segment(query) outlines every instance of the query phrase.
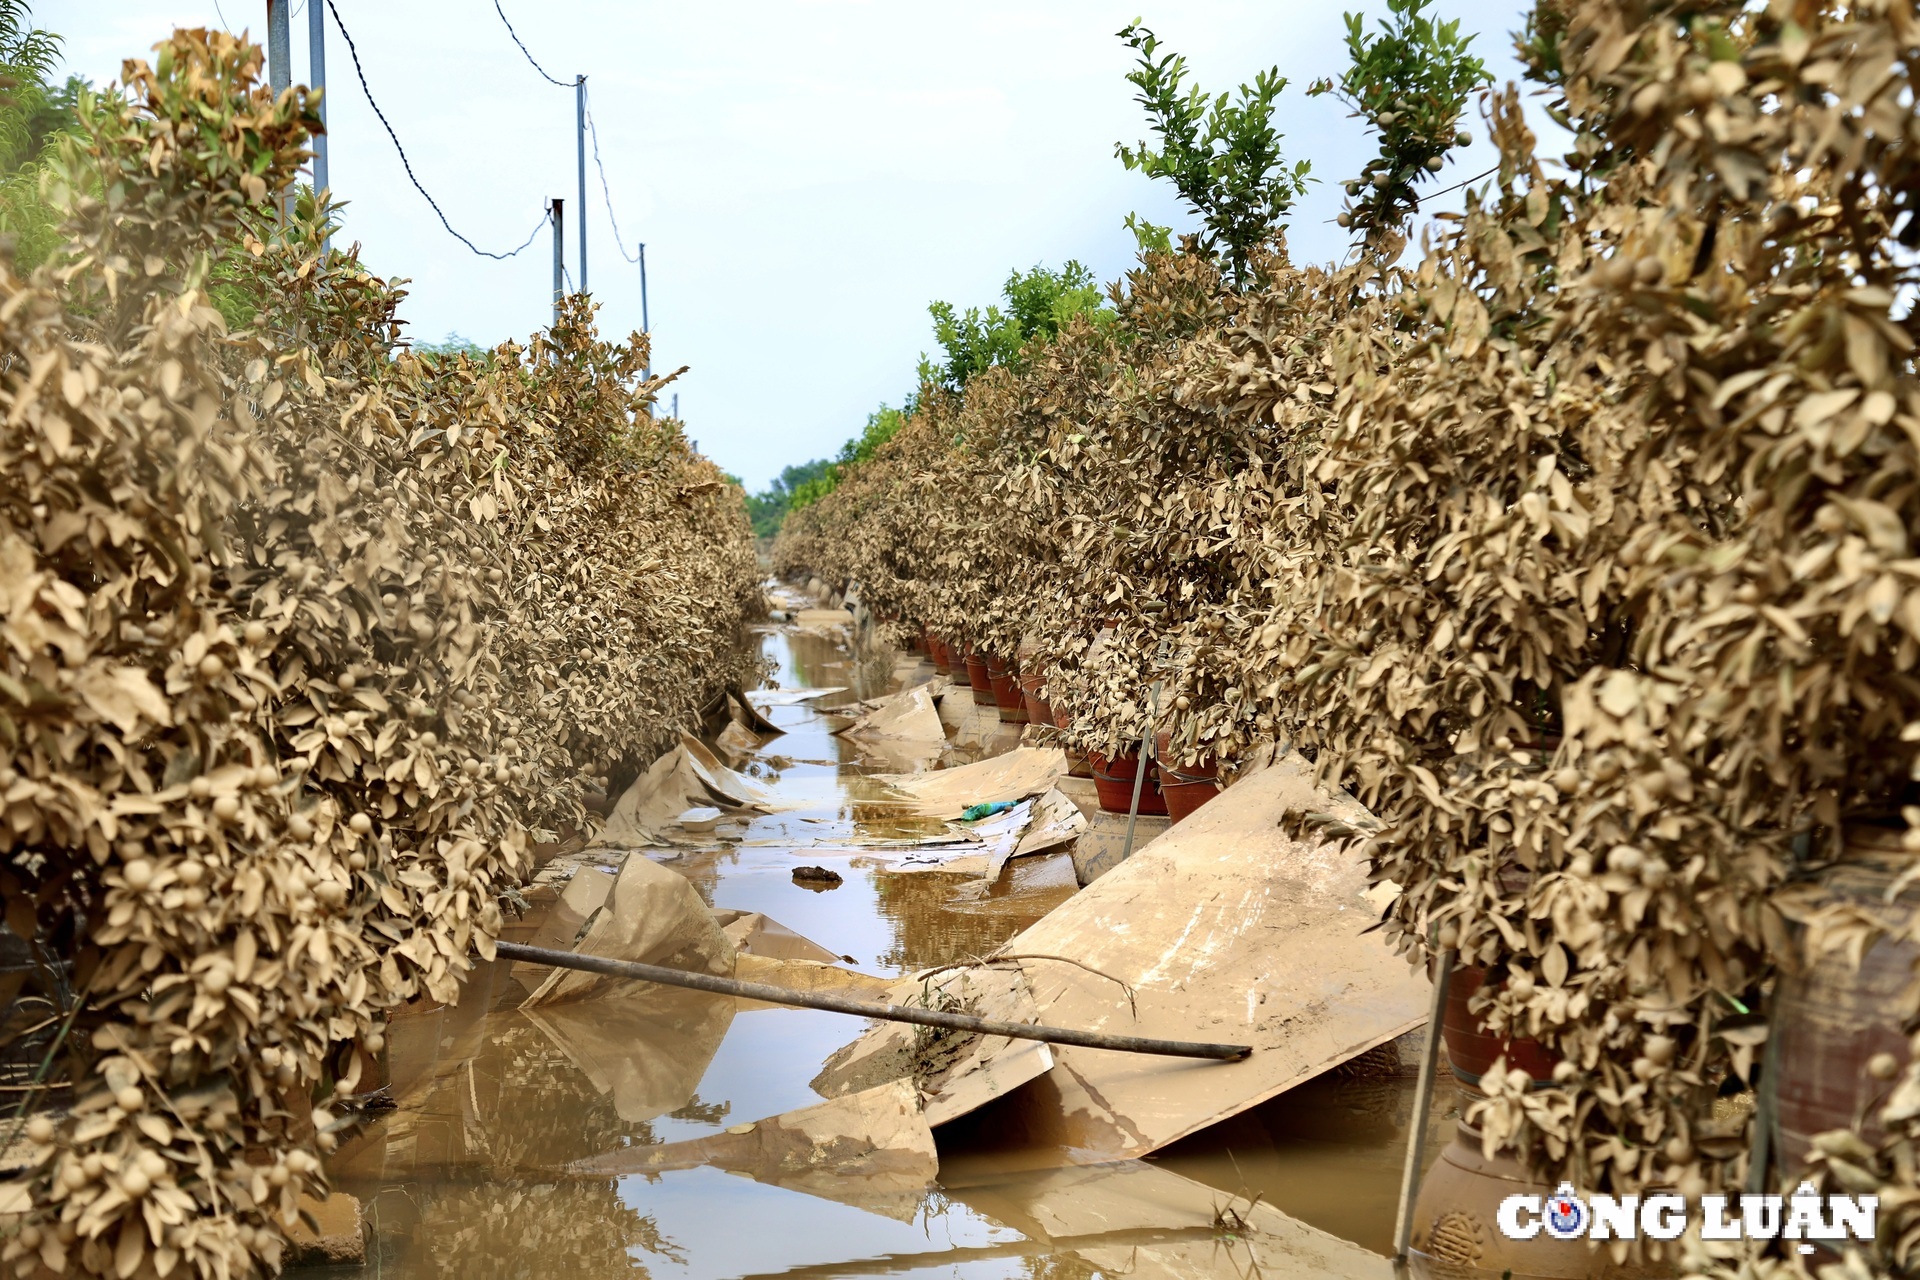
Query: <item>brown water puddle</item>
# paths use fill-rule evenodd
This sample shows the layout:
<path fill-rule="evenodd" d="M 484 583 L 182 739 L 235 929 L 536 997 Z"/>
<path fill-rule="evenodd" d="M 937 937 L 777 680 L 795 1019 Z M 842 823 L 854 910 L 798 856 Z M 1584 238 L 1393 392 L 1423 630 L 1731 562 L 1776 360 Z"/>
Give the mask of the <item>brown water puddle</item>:
<path fill-rule="evenodd" d="M 336 1155 L 334 1185 L 366 1201 L 376 1244 L 365 1274 L 385 1277 L 786 1276 L 909 1275 L 1032 1277 L 1369 1273 L 1371 1262 L 1341 1242 L 1387 1252 L 1414 1085 L 1407 1079 L 1321 1079 L 1140 1162 L 1063 1170 L 1061 1153 L 1020 1147 L 990 1106 L 939 1131 L 939 1187 L 886 1195 L 809 1180 L 806 1191 L 706 1168 L 615 1177 L 568 1173 L 572 1163 L 629 1148 L 701 1138 L 821 1100 L 808 1086 L 826 1056 L 859 1034 L 861 1023 L 834 1013 L 750 1006 L 698 993 L 645 988 L 522 1014 L 526 983 L 505 964 L 479 966 L 456 1007 L 410 1011 L 395 1019 L 389 1038 L 395 1109 Z M 880 976 L 984 955 L 1076 891 L 1066 855 L 1017 858 L 996 886 L 934 873 L 889 874 L 873 858 L 767 843 L 653 853 L 717 907 L 759 911 Z M 784 731 L 741 767 L 760 780 L 816 803 L 752 823 L 745 839 L 775 841 L 900 829 L 855 815 L 865 766 L 809 705 L 766 709 Z M 849 698 L 885 693 L 896 677 L 886 660 L 858 662 L 833 638 L 781 628 L 762 639 L 782 687 L 850 686 Z M 1234 1218 L 1256 1198 L 1307 1225 L 1297 1235 L 1244 1236 Z M 808 860 L 833 865 L 845 882 L 825 893 L 795 885 L 791 869 Z M 1437 1153 L 1449 1122 L 1437 1117 L 1428 1152 Z M 1348 1253 L 1329 1263 L 1326 1232 Z M 529 918 L 509 931 L 525 938 L 538 923 Z"/>

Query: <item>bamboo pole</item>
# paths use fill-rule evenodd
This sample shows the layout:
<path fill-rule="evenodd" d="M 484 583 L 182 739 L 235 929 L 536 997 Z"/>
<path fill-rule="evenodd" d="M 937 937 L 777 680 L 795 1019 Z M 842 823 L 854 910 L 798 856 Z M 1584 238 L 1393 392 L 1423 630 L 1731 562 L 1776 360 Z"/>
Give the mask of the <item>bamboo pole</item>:
<path fill-rule="evenodd" d="M 1253 1050 L 1247 1045 L 1186 1042 L 1082 1031 L 1011 1022 L 925 1008 L 883 1004 L 819 992 L 804 992 L 766 984 L 501 941 L 494 944 L 498 955 L 510 959 L 798 1007 L 818 1009 L 869 1018 L 1059 1044 L 1145 1054 L 1234 1061 L 1246 1058 Z"/>

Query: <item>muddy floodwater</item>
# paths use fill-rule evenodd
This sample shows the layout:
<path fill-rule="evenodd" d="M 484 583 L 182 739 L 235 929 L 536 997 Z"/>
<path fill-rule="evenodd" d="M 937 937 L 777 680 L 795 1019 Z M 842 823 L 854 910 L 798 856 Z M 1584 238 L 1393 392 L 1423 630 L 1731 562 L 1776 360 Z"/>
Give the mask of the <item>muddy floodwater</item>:
<path fill-rule="evenodd" d="M 1070 1152 L 1012 1145 L 995 1124 L 995 1103 L 936 1131 L 941 1169 L 935 1189 L 888 1194 L 795 1175 L 766 1180 L 707 1166 L 624 1176 L 580 1174 L 577 1163 L 632 1148 L 708 1137 L 821 1100 L 810 1086 L 826 1057 L 861 1033 L 861 1019 L 647 986 L 521 1013 L 533 975 L 504 963 L 479 967 L 456 1006 L 407 1009 L 390 1028 L 391 1109 L 335 1155 L 333 1184 L 364 1202 L 373 1239 L 364 1275 L 387 1277 L 685 1277 L 923 1275 L 979 1277 L 1289 1275 L 1300 1269 L 1235 1225 L 1255 1198 L 1306 1225 L 1383 1255 L 1388 1252 L 1414 1088 L 1411 1078 L 1330 1074 L 1139 1161 L 1075 1168 Z M 807 804 L 716 835 L 712 848 L 637 852 L 685 875 L 713 908 L 758 911 L 878 977 L 983 955 L 1077 892 L 1067 854 L 1015 858 L 994 886 L 948 874 L 896 874 L 844 850 L 823 857 L 805 842 L 863 832 L 853 806 L 870 765 L 808 704 L 764 709 L 783 731 L 735 766 Z M 860 662 L 832 635 L 779 627 L 761 635 L 781 688 L 848 686 L 850 698 L 881 695 L 915 673 L 884 658 Z M 1451 1128 L 1452 1087 L 1441 1085 L 1427 1152 L 1436 1155 Z M 843 882 L 823 891 L 795 883 L 794 867 L 827 862 Z M 529 939 L 545 908 L 537 905 L 507 936 Z"/>

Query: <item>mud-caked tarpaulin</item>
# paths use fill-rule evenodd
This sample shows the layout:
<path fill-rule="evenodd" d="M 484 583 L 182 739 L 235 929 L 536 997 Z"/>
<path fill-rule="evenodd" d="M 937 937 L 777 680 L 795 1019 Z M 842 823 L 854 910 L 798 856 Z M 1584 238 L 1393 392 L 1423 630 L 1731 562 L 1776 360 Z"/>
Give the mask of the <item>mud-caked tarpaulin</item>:
<path fill-rule="evenodd" d="M 1059 1046 L 1054 1069 L 1010 1098 L 999 1121 L 1023 1129 L 1032 1145 L 1058 1149 L 1067 1164 L 1136 1157 L 1221 1121 L 1424 1023 L 1430 984 L 1366 930 L 1380 913 L 1355 854 L 1317 839 L 1294 840 L 1279 828 L 1288 812 L 1338 810 L 1343 802 L 1315 789 L 1306 764 L 1294 756 L 1248 774 L 1214 800 L 1005 945 L 1003 954 L 1066 956 L 1106 977 L 1054 960 L 1022 960 L 1041 1023 L 1114 1033 L 1254 1045 L 1245 1061 L 1219 1064 Z"/>
<path fill-rule="evenodd" d="M 1041 1042 L 925 1028 L 896 1022 L 876 1022 L 865 1034 L 832 1055 L 811 1083 L 815 1091 L 832 1098 L 896 1079 L 909 1079 L 919 1088 L 928 1125 L 937 1127 L 972 1111 L 1048 1071 L 1054 1062 L 1050 1046 Z M 1012 962 L 996 968 L 953 968 L 898 979 L 884 997 L 888 1003 L 962 1009 L 978 1016 L 1019 1023 L 1034 1022 L 1033 1004 L 1024 976 Z"/>
<path fill-rule="evenodd" d="M 956 820 L 968 809 L 981 804 L 1016 801 L 1044 793 L 1069 772 L 1065 753 L 1057 748 L 1020 748 L 976 763 L 923 774 L 875 774 L 875 781 L 884 784 L 918 814 Z"/>
<path fill-rule="evenodd" d="M 655 964 L 696 972 L 732 976 L 735 966 L 736 950 L 690 882 L 640 854 L 629 855 L 605 898 L 586 924 L 574 949 L 582 955 Z M 522 1005 L 523 1010 L 577 998 L 604 987 L 620 985 L 621 980 L 590 972 L 556 968 Z"/>

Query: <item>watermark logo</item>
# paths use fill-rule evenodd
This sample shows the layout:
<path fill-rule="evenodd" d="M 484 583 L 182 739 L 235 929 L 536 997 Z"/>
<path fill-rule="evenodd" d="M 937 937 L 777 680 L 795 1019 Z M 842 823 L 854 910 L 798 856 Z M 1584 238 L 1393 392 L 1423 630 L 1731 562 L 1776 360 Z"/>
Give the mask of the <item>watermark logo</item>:
<path fill-rule="evenodd" d="M 1616 1197 L 1599 1193 L 1582 1198 L 1570 1183 L 1562 1183 L 1551 1196 L 1517 1194 L 1504 1198 L 1497 1213 L 1497 1228 L 1508 1238 L 1525 1241 L 1543 1233 L 1556 1240 L 1677 1239 L 1697 1217 L 1683 1197 L 1670 1192 Z M 1821 1195 L 1811 1183 L 1802 1182 L 1792 1195 L 1743 1195 L 1731 1206 L 1727 1195 L 1703 1195 L 1696 1210 L 1702 1239 L 1710 1240 L 1869 1241 L 1874 1238 L 1878 1196 Z M 1799 1252 L 1812 1253 L 1814 1245 L 1801 1243 Z"/>
<path fill-rule="evenodd" d="M 1556 1239 L 1565 1240 L 1578 1238 L 1586 1232 L 1590 1215 L 1586 1203 L 1576 1195 L 1571 1184 L 1562 1183 L 1558 1190 L 1546 1200 L 1544 1228 L 1548 1235 Z"/>

